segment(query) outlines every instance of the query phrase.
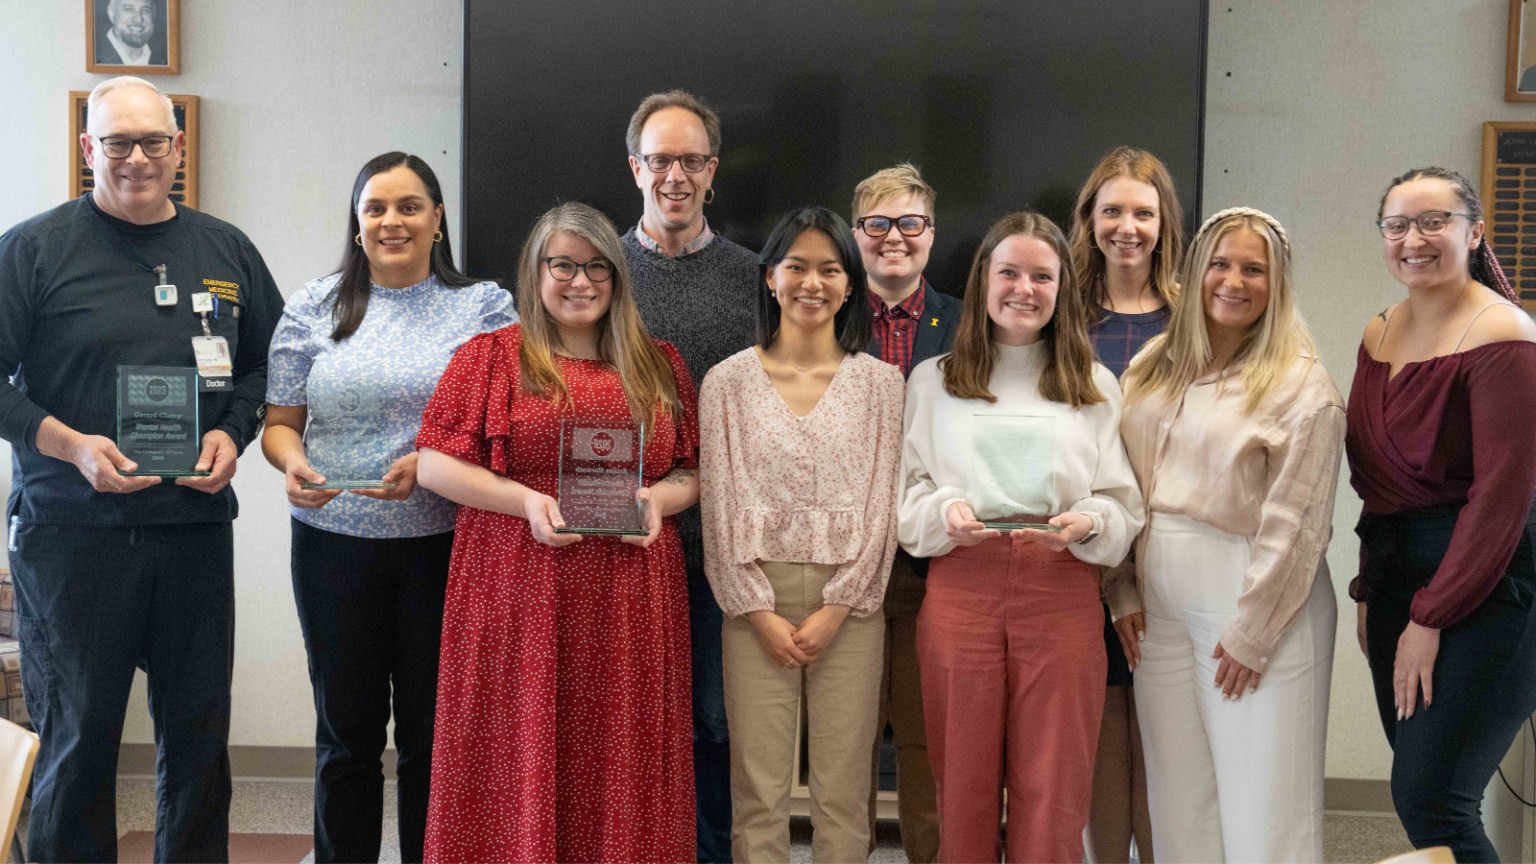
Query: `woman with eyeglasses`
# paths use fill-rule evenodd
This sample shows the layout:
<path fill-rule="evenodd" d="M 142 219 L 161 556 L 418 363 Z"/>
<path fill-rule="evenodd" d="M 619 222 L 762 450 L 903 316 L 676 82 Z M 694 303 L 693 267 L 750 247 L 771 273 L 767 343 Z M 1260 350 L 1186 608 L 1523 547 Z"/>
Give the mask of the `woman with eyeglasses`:
<path fill-rule="evenodd" d="M 1479 818 L 1482 792 L 1525 721 L 1536 709 L 1536 465 L 1536 326 L 1518 304 L 1485 235 L 1481 203 L 1469 180 L 1454 171 L 1432 167 L 1412 170 L 1392 180 L 1377 212 L 1387 270 L 1407 289 L 1407 298 L 1373 318 L 1364 331 L 1349 403 L 1347 446 L 1352 484 L 1365 503 L 1360 521 L 1361 568 L 1349 591 L 1358 604 L 1358 640 L 1369 661 L 1381 720 L 1394 753 L 1391 784 L 1396 811 L 1415 847 L 1449 845 L 1458 861 L 1498 861 Z M 1495 233 L 1505 224 L 1495 213 Z"/>
<path fill-rule="evenodd" d="M 496 284 L 466 278 L 453 266 L 439 182 L 424 160 L 395 151 L 366 162 L 354 184 L 345 251 L 337 273 L 313 281 L 291 296 L 271 342 L 263 453 L 283 474 L 292 516 L 292 579 L 308 657 L 316 711 L 315 855 L 317 861 L 376 861 L 379 853 L 384 779 L 380 761 L 392 712 L 398 755 L 398 828 L 402 860 L 421 861 L 426 822 L 443 607 L 458 506 L 418 485 L 415 441 L 424 407 L 455 350 L 474 335 L 516 322 L 511 295 Z"/>
<path fill-rule="evenodd" d="M 768 237 L 761 255 L 763 279 L 757 303 L 758 343 L 716 365 L 707 375 L 700 392 L 701 465 L 706 573 L 726 617 L 722 632 L 726 706 L 732 749 L 733 860 L 744 864 L 790 860 L 789 803 L 802 698 L 808 720 L 814 862 L 843 862 L 868 860 L 869 755 L 874 741 L 885 624 L 880 605 L 896 546 L 895 488 L 901 441 L 902 374 L 867 351 L 870 312 L 861 257 L 846 222 L 826 208 L 812 207 L 788 214 Z"/>
<path fill-rule="evenodd" d="M 617 234 L 608 219 L 591 207 L 573 202 L 540 216 L 523 248 L 518 271 L 519 324 L 474 338 L 456 353 L 425 411 L 418 442 L 420 484 L 460 504 L 444 620 L 440 691 L 426 847 L 427 861 L 693 861 L 695 849 L 688 601 L 682 550 L 673 517 L 698 499 L 696 402 L 687 367 L 671 344 L 650 339 L 633 302 L 630 277 Z M 633 516 L 636 502 L 642 536 L 566 532 L 625 527 L 609 517 Z"/>

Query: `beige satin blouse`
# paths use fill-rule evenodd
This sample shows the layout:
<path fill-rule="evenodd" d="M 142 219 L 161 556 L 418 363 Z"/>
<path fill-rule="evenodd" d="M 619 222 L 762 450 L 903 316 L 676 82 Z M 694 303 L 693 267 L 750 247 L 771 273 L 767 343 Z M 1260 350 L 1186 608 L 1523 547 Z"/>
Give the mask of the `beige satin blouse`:
<path fill-rule="evenodd" d="M 1321 363 L 1302 357 L 1293 371 L 1252 414 L 1245 414 L 1246 394 L 1237 368 L 1199 378 L 1173 400 L 1160 393 L 1126 403 L 1121 428 L 1123 440 L 1147 503 L 1149 525 L 1155 513 L 1181 514 L 1229 533 L 1253 538 L 1251 557 L 1237 605 L 1238 618 L 1222 633 L 1221 644 L 1239 663 L 1261 672 L 1281 635 L 1305 603 L 1318 572 L 1328 579 L 1323 555 L 1331 536 L 1332 513 L 1345 431 L 1344 401 Z M 1141 573 L 1124 564 L 1105 577 L 1105 596 L 1116 619 L 1140 610 Z"/>

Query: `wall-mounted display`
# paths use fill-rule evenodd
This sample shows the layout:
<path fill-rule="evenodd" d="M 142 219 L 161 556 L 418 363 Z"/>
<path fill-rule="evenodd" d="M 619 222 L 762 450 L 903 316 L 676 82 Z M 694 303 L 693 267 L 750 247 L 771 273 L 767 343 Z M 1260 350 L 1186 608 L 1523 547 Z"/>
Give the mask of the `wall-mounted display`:
<path fill-rule="evenodd" d="M 198 208 L 199 96 L 166 94 L 172 102 L 177 124 L 185 133 L 185 145 L 180 163 L 176 166 L 176 176 L 169 196 L 172 200 L 193 208 Z M 70 197 L 74 198 L 95 188 L 92 167 L 86 162 L 80 143 L 80 135 L 88 129 L 88 91 L 70 91 L 70 133 L 69 137 Z"/>
<path fill-rule="evenodd" d="M 1506 63 L 1506 83 L 1505 102 L 1527 102 L 1536 101 L 1536 10 L 1527 8 L 1532 5 L 1529 0 L 1509 0 Z"/>
<path fill-rule="evenodd" d="M 115 74 L 180 74 L 180 0 L 85 0 L 86 68 L 88 72 Z"/>
<path fill-rule="evenodd" d="M 1483 127 L 1483 151 L 1481 177 L 1481 195 L 1484 206 L 1485 235 L 1507 277 L 1518 293 L 1522 307 L 1529 311 L 1536 311 L 1536 122 L 1484 122 Z"/>

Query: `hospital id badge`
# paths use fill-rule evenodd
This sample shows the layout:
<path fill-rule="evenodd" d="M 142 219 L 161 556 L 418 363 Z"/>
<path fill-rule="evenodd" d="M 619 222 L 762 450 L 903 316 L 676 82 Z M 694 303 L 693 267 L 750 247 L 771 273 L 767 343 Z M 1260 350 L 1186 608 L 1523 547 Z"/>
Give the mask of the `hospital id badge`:
<path fill-rule="evenodd" d="M 199 392 L 219 392 L 232 390 L 232 362 L 226 337 L 221 336 L 198 336 L 191 339 L 197 367 Z"/>

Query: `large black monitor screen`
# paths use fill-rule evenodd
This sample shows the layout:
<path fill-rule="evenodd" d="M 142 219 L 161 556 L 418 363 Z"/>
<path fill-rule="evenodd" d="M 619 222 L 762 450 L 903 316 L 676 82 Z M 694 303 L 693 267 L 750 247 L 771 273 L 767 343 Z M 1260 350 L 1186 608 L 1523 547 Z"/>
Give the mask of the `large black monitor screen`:
<path fill-rule="evenodd" d="M 690 0 L 516 2 L 465 0 L 464 203 L 465 266 L 472 275 L 511 279 L 526 232 L 540 214 L 561 201 L 584 201 L 606 212 L 622 232 L 638 222 L 644 202 L 627 165 L 624 137 L 629 117 L 644 95 L 673 88 L 689 89 L 720 113 L 724 133 L 714 201 L 704 210 L 712 228 L 756 251 L 779 217 L 799 205 L 822 204 L 848 216 L 854 186 L 875 170 L 911 160 L 937 190 L 935 247 L 927 274 L 935 287 L 959 295 L 976 245 L 992 221 L 1010 210 L 1037 209 L 1066 225 L 1077 190 L 1102 155 L 1120 143 L 1146 148 L 1163 158 L 1174 178 L 1190 222 L 1199 213 L 1206 7 L 1202 0 L 1071 0 L 818 0 L 814 2 Z"/>

